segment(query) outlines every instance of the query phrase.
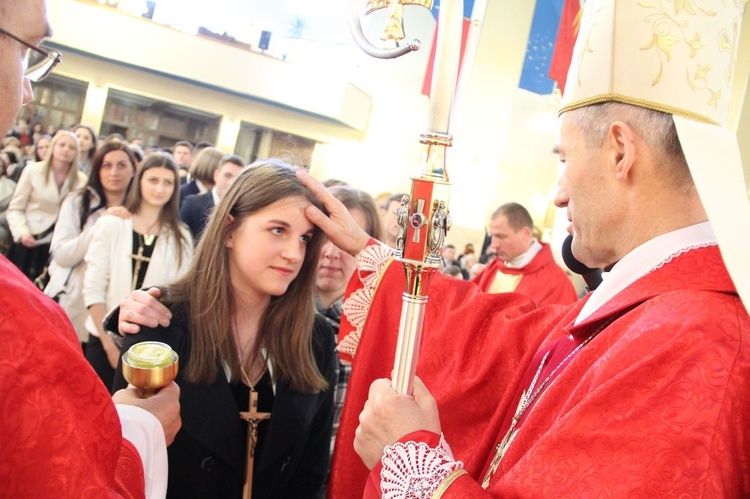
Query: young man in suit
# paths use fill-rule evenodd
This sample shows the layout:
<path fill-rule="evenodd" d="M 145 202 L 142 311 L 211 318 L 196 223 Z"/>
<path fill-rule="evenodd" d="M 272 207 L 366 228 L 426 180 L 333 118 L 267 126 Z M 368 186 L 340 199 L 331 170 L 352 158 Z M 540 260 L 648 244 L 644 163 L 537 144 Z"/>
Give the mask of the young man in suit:
<path fill-rule="evenodd" d="M 213 173 L 214 187 L 206 193 L 189 195 L 184 200 L 180 208 L 180 218 L 191 229 L 196 246 L 210 214 L 223 196 L 231 183 L 239 174 L 245 166 L 242 158 L 236 155 L 225 155 L 222 159 L 219 168 Z"/>

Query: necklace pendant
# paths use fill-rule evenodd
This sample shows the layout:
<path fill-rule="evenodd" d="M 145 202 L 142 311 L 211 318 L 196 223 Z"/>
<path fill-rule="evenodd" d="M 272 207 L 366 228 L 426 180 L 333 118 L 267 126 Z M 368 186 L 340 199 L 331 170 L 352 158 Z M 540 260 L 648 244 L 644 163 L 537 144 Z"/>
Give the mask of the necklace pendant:
<path fill-rule="evenodd" d="M 491 477 L 494 475 L 510 445 L 514 439 L 518 431 L 516 428 L 516 421 L 515 417 L 508 431 L 500 443 L 497 444 L 493 459 L 482 482 L 482 488 L 486 490 L 489 485 Z"/>
<path fill-rule="evenodd" d="M 143 237 L 143 241 L 145 246 L 151 246 L 154 242 L 156 235 L 154 234 L 144 234 Z"/>

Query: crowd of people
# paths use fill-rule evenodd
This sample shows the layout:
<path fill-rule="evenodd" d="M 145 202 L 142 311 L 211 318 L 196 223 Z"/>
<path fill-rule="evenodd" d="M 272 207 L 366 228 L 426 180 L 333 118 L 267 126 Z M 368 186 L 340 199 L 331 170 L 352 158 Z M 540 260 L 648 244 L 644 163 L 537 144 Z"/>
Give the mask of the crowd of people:
<path fill-rule="evenodd" d="M 47 135 L 19 118 L 0 157 L 0 202 L 8 223 L 7 259 L 1 256 L 0 385 L 3 395 L 0 487 L 11 496 L 254 497 L 464 497 L 631 496 L 744 497 L 750 494 L 750 444 L 745 427 L 750 406 L 750 317 L 741 295 L 747 291 L 727 243 L 713 233 L 724 215 L 709 208 L 700 188 L 702 155 L 693 146 L 709 131 L 721 142 L 721 116 L 671 87 L 602 95 L 585 86 L 603 62 L 587 71 L 577 68 L 580 87 L 565 94 L 556 149 L 564 166 L 554 203 L 567 211 L 572 252 L 583 266 L 608 269 L 602 284 L 581 299 L 547 243 L 538 239 L 530 213 L 519 203 L 503 203 L 489 217 L 486 243 L 478 255 L 471 243 L 458 256 L 455 244 L 442 245 L 442 269 L 432 279 L 415 385 L 411 394 L 396 394 L 389 381 L 405 279 L 393 251 L 403 233 L 402 193 L 374 197 L 337 179 L 319 183 L 306 171 L 276 159 L 246 162 L 209 144 L 178 142 L 169 150 L 147 152 L 122 137 L 97 138 L 93 128 L 82 124 Z M 60 61 L 54 50 L 38 48 L 48 31 L 43 0 L 5 0 L 0 12 L 17 31 L 12 36 L 0 25 L 0 71 L 8 83 L 0 89 L 2 102 L 18 103 L 0 112 L 0 126 L 7 127 L 31 94 L 29 83 L 44 77 Z M 177 381 L 146 400 L 123 379 L 121 353 L 144 339 L 166 342 L 181 356 Z M 592 22 L 605 3 L 586 12 L 583 25 L 609 40 L 609 22 Z M 719 17 L 705 21 L 706 41 L 723 20 Z M 702 112 L 712 116 L 696 127 L 685 122 Z M 31 65 L 27 51 L 38 51 L 46 58 Z"/>

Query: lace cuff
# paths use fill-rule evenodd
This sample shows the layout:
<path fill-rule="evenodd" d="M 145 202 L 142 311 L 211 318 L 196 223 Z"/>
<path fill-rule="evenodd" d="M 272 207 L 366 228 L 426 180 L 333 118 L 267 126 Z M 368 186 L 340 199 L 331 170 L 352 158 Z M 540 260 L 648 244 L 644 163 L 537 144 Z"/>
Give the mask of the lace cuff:
<path fill-rule="evenodd" d="M 422 499 L 431 498 L 445 480 L 457 471 L 463 469 L 463 462 L 455 460 L 447 443 L 441 433 L 439 445 L 435 449 L 422 442 L 415 442 L 411 441 L 404 443 L 398 442 L 385 448 L 384 455 L 381 460 L 382 468 L 380 473 L 382 497 L 386 499 Z"/>
<path fill-rule="evenodd" d="M 382 274 L 385 270 L 393 255 L 394 250 L 374 240 L 375 244 L 370 244 L 356 256 L 358 276 L 363 286 L 345 299 L 341 308 L 342 314 L 355 329 L 341 339 L 338 346 L 339 351 L 353 357 L 356 353 L 361 335 L 363 330 L 376 288 Z"/>

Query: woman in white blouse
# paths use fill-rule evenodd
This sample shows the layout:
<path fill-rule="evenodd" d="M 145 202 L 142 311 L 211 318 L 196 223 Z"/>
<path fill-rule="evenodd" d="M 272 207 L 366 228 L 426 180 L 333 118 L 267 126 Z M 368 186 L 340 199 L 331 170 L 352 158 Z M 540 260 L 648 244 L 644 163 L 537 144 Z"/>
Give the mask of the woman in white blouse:
<path fill-rule="evenodd" d="M 36 278 L 42 271 L 48 260 L 51 239 L 63 197 L 71 191 L 83 187 L 86 183 L 88 177 L 77 169 L 79 149 L 77 137 L 69 131 L 60 131 L 53 138 L 44 161 L 33 163 L 24 168 L 7 211 L 7 217 L 14 243 L 10 250 L 8 257 L 30 279 Z"/>
<path fill-rule="evenodd" d="M 187 270 L 193 254 L 192 236 L 188 228 L 180 222 L 178 213 L 179 179 L 177 166 L 170 155 L 157 152 L 146 156 L 133 181 L 124 207 L 133 215 L 125 219 L 116 216 L 104 215 L 97 221 L 89 248 L 84 259 L 86 264 L 83 289 L 84 302 L 90 313 L 85 326 L 90 335 L 85 355 L 105 384 L 111 387 L 120 351 L 103 331 L 102 322 L 106 312 L 135 289 L 170 283 Z"/>
<path fill-rule="evenodd" d="M 134 175 L 137 163 L 134 154 L 126 143 L 118 142 L 106 142 L 97 152 L 92 161 L 90 177 L 85 189 L 71 192 L 63 201 L 51 244 L 50 282 L 44 292 L 49 296 L 59 298 L 60 305 L 64 308 L 82 343 L 86 344 L 88 340 L 88 331 L 83 327 L 88 314 L 83 301 L 83 281 L 85 270 L 84 258 L 94 233 L 94 225 L 101 215 L 105 214 L 128 218 L 131 214 L 122 206 Z"/>

